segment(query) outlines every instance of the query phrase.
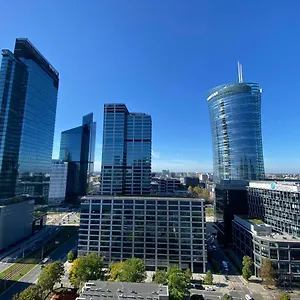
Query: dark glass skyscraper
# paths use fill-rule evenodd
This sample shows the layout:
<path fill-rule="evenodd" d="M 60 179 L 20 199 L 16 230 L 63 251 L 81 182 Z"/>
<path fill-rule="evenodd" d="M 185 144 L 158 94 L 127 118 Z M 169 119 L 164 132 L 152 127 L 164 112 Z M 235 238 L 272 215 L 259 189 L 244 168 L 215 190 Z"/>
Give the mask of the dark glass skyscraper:
<path fill-rule="evenodd" d="M 135 195 L 150 194 L 151 155 L 152 135 L 152 125 L 151 116 L 143 113 L 130 113 L 124 104 L 106 104 L 104 107 L 103 146 L 102 155 L 101 180 L 100 193 L 109 195 L 120 194 Z"/>
<path fill-rule="evenodd" d="M 14 53 L 6 49 L 2 50 L 2 60 L 0 74 L 0 198 L 13 197 L 17 195 L 29 194 L 38 201 L 46 200 L 48 196 L 54 132 L 59 80 L 59 74 L 54 68 L 27 39 L 16 39 Z"/>
<path fill-rule="evenodd" d="M 264 168 L 261 129 L 261 91 L 257 83 L 246 83 L 240 82 L 238 83 L 221 85 L 210 90 L 207 98 L 210 115 L 213 150 L 213 161 L 214 181 L 216 185 L 215 192 L 216 197 L 215 206 L 215 213 L 218 220 L 223 222 L 221 230 L 225 235 L 225 240 L 230 241 L 231 235 L 231 224 L 234 214 L 247 214 L 247 204 L 246 185 L 249 180 L 258 180 L 264 178 Z"/>
<path fill-rule="evenodd" d="M 70 129 L 62 132 L 61 135 L 60 154 L 59 159 L 68 162 L 68 169 L 66 193 L 66 197 L 67 201 L 75 201 L 79 195 L 85 195 L 87 191 L 90 174 L 94 172 L 95 141 L 96 137 L 96 122 L 93 121 L 93 114 L 91 113 L 83 117 L 82 126 Z"/>

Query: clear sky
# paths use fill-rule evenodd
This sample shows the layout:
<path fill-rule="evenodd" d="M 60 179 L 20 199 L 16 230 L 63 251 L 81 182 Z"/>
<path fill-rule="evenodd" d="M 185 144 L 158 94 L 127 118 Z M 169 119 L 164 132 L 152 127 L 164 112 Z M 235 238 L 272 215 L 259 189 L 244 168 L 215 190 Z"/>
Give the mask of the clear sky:
<path fill-rule="evenodd" d="M 245 81 L 258 82 L 263 89 L 262 102 L 262 124 L 265 165 L 267 172 L 300 172 L 299 108 L 300 28 L 300 1 L 262 0 L 240 1 L 208 0 L 92 0 L 85 1 L 73 0 L 53 0 L 33 1 L 16 0 L 13 4 L 9 1 L 2 1 L 0 23 L 0 47 L 13 49 L 15 37 L 27 37 L 53 65 L 60 73 L 60 81 L 53 156 L 57 158 L 61 131 L 80 125 L 83 114 L 94 112 L 97 124 L 96 169 L 100 169 L 102 135 L 103 103 L 125 103 L 130 111 L 150 113 L 153 121 L 153 171 L 169 168 L 173 171 L 212 171 L 212 152 L 209 117 L 206 96 L 208 90 L 217 85 L 237 81 L 237 60 L 242 61 Z"/>

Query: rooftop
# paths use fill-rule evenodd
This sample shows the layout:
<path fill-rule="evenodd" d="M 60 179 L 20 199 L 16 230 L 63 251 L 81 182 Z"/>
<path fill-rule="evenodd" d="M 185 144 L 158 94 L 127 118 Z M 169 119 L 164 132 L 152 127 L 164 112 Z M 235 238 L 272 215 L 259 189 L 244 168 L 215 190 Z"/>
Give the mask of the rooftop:
<path fill-rule="evenodd" d="M 90 281 L 86 283 L 80 295 L 77 299 L 84 300 L 97 299 L 103 299 L 120 300 L 120 298 L 142 300 L 159 300 L 160 296 L 168 297 L 168 287 L 163 285 L 147 283 L 138 283 L 118 282 Z"/>
<path fill-rule="evenodd" d="M 125 196 L 120 195 L 116 196 L 106 195 L 88 195 L 82 197 L 81 200 L 98 199 L 127 199 L 131 200 L 140 199 L 159 200 L 176 200 L 180 199 L 181 200 L 192 201 L 190 200 L 195 201 L 204 202 L 204 200 L 199 198 L 188 197 L 184 197 L 184 195 L 180 196 L 182 195 L 175 196 L 177 195 L 167 196 L 160 196 L 154 195 L 156 196 L 146 195 L 141 195 L 131 196 L 123 195 Z"/>

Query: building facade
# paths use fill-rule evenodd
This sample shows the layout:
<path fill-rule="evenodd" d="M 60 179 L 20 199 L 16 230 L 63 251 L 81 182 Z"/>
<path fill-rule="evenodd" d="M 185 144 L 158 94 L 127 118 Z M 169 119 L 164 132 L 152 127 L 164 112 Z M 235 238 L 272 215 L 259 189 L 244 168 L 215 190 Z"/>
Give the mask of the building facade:
<path fill-rule="evenodd" d="M 91 112 L 90 114 L 83 116 L 82 125 L 62 132 L 61 136 L 60 153 L 59 157 L 61 161 L 68 162 L 67 186 L 66 191 L 66 201 L 71 202 L 76 201 L 78 196 L 87 194 L 90 176 L 94 171 L 95 142 L 96 136 L 96 122 L 93 121 L 93 115 Z"/>
<path fill-rule="evenodd" d="M 238 82 L 240 83 L 225 84 L 215 87 L 208 92 L 207 100 L 210 114 L 213 152 L 213 165 L 215 189 L 215 216 L 221 226 L 219 231 L 224 238 L 224 243 L 230 242 L 231 238 L 231 224 L 234 214 L 247 214 L 247 200 L 246 185 L 249 180 L 259 180 L 264 178 L 264 168 L 261 129 L 261 90 L 257 83 L 250 83 Z"/>
<path fill-rule="evenodd" d="M 150 116 L 142 113 L 130 113 L 124 104 L 104 104 L 104 111 L 103 140 L 102 158 L 100 193 L 108 195 L 122 194 L 131 195 L 150 194 L 151 168 L 152 121 Z"/>
<path fill-rule="evenodd" d="M 52 164 L 50 176 L 49 198 L 48 201 L 50 203 L 59 203 L 63 201 L 65 201 L 66 193 L 67 177 L 68 167 L 68 163 L 60 160 L 54 159 L 53 161 L 52 159 Z"/>
<path fill-rule="evenodd" d="M 30 200 L 26 197 L 16 197 L 1 202 L 0 205 L 0 250 L 3 250 L 25 238 L 32 234 L 33 230 L 33 220 L 34 204 L 34 200 Z"/>
<path fill-rule="evenodd" d="M 205 208 L 203 200 L 183 198 L 127 197 L 113 197 L 112 196 L 87 196 L 82 198 L 81 207 L 78 251 L 79 257 L 94 252 L 104 257 L 106 262 L 121 261 L 131 257 L 136 257 L 144 260 L 147 270 L 155 270 L 162 267 L 166 269 L 171 265 L 176 264 L 183 268 L 189 268 L 192 272 L 201 273 L 205 272 L 206 256 L 205 229 Z"/>
<path fill-rule="evenodd" d="M 199 185 L 199 177 L 193 176 L 195 177 L 186 177 L 188 176 L 184 177 L 184 186 L 185 184 L 188 188 L 190 186 L 195 187 Z"/>
<path fill-rule="evenodd" d="M 289 286 L 299 286 L 300 282 L 300 239 L 289 235 L 272 231 L 272 226 L 268 225 L 257 219 L 246 219 L 235 215 L 233 222 L 233 230 L 232 234 L 233 238 L 233 244 L 234 250 L 241 260 L 245 254 L 252 257 L 254 265 L 254 275 L 258 277 L 260 276 L 260 268 L 264 259 L 266 258 L 270 259 L 279 285 L 288 287 Z"/>
<path fill-rule="evenodd" d="M 262 182 L 254 181 L 249 183 L 248 190 L 248 194 L 249 216 L 263 220 L 267 224 L 271 225 L 277 231 L 286 233 L 292 236 L 300 237 L 300 182 L 287 182 L 265 181 Z"/>
<path fill-rule="evenodd" d="M 7 198 L 25 194 L 29 194 L 37 201 L 43 202 L 48 199 L 49 184 L 56 112 L 59 80 L 59 74 L 54 68 L 27 39 L 16 39 L 14 53 L 6 49 L 2 50 L 2 60 L 0 74 L 0 101 L 1 105 L 0 122 L 0 198 Z"/>

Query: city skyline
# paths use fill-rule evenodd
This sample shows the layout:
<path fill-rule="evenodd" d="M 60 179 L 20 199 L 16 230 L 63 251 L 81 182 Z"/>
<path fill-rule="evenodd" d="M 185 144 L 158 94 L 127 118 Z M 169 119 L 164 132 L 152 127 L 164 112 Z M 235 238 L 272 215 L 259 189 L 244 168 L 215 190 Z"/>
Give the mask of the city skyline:
<path fill-rule="evenodd" d="M 130 111 L 144 111 L 153 117 L 153 149 L 152 170 L 169 169 L 173 171 L 213 171 L 209 117 L 205 96 L 208 90 L 218 85 L 237 82 L 236 62 L 240 60 L 244 67 L 244 80 L 258 83 L 262 88 L 262 130 L 265 166 L 265 172 L 300 173 L 300 163 L 298 157 L 299 147 L 296 141 L 297 115 L 299 104 L 292 91 L 297 82 L 297 72 L 299 45 L 294 38 L 298 34 L 299 22 L 296 13 L 300 4 L 295 2 L 289 7 L 275 2 L 271 9 L 268 4 L 255 1 L 257 5 L 246 3 L 219 3 L 218 10 L 210 3 L 192 1 L 188 3 L 173 2 L 171 11 L 168 3 L 132 1 L 126 5 L 121 2 L 117 5 L 108 2 L 90 4 L 89 8 L 79 4 L 69 6 L 66 2 L 55 5 L 34 3 L 30 0 L 26 5 L 21 2 L 15 16 L 16 21 L 3 32 L 0 48 L 11 48 L 16 37 L 27 36 L 31 41 L 61 73 L 61 82 L 58 100 L 57 119 L 55 131 L 53 158 L 58 158 L 60 132 L 76 126 L 76 122 L 83 114 L 93 111 L 98 124 L 96 148 L 95 170 L 100 170 L 102 130 L 102 111 L 104 103 L 125 103 Z M 1 17 L 0 24 L 6 28 L 10 18 L 10 13 Z M 55 25 L 48 21 L 54 14 L 56 19 Z M 70 46 L 76 40 L 78 46 L 69 51 Z M 8 3 L 4 3 L 3 9 L 9 11 Z M 72 107 L 72 114 L 65 114 Z M 77 59 L 85 54 L 83 59 Z"/>

